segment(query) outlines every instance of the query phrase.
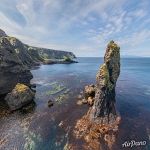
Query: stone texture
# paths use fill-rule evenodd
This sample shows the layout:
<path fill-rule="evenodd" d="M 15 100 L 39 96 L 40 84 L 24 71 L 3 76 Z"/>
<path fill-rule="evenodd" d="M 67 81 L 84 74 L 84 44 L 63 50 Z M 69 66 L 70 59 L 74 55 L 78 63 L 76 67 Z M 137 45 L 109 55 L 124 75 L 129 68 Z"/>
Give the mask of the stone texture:
<path fill-rule="evenodd" d="M 11 110 L 16 110 L 21 108 L 25 105 L 31 102 L 33 99 L 35 95 L 34 91 L 33 93 L 32 91 L 29 87 L 23 84 L 18 83 L 12 91 L 10 94 L 9 92 L 5 98 L 6 101 Z"/>
<path fill-rule="evenodd" d="M 90 119 L 93 121 L 100 123 L 110 123 L 115 121 L 117 117 L 117 115 L 115 107 L 115 101 L 116 103 L 115 96 L 115 91 L 116 83 L 120 73 L 120 47 L 113 41 L 111 41 L 107 46 L 107 47 L 104 59 L 104 63 L 100 68 L 97 74 L 96 79 L 95 98 L 94 104 L 91 111 L 90 115 Z"/>
<path fill-rule="evenodd" d="M 23 84 L 29 85 L 32 78 L 33 77 L 27 65 L 22 62 L 21 58 L 18 56 L 14 47 L 7 37 L 2 37 L 4 38 L 0 38 L 0 95 L 5 94 L 6 94 L 12 91 L 12 90 L 18 82 L 21 83 L 25 83 Z"/>

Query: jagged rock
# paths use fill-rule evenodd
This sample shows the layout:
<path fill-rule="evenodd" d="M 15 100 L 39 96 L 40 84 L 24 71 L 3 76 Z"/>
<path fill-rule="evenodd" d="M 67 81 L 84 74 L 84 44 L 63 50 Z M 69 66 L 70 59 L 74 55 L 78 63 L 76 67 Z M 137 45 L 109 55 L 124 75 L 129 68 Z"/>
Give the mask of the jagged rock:
<path fill-rule="evenodd" d="M 6 37 L 7 35 L 4 31 L 0 29 L 0 37 Z"/>
<path fill-rule="evenodd" d="M 113 41 L 111 41 L 108 45 L 106 51 L 104 59 L 104 63 L 100 68 L 97 74 L 96 79 L 96 86 L 95 97 L 95 101 L 90 114 L 90 119 L 93 121 L 101 123 L 107 123 L 115 121 L 117 117 L 115 105 L 115 91 L 116 83 L 120 73 L 120 47 Z"/>
<path fill-rule="evenodd" d="M 94 98 L 92 97 L 88 97 L 87 103 L 91 106 L 94 104 Z"/>
<path fill-rule="evenodd" d="M 89 85 L 85 86 L 84 93 L 85 99 L 88 99 L 88 97 L 94 97 L 95 95 L 95 85 L 91 84 L 93 85 Z"/>
<path fill-rule="evenodd" d="M 10 94 L 9 92 L 5 98 L 6 101 L 11 110 L 15 110 L 19 109 L 28 104 L 34 99 L 35 93 L 31 91 L 31 89 L 27 86 L 23 84 L 18 83 L 12 91 Z"/>
<path fill-rule="evenodd" d="M 44 63 L 45 59 L 54 59 L 55 63 L 61 61 L 57 59 L 59 59 L 63 60 L 65 56 L 71 59 L 75 58 L 75 56 L 72 52 L 60 51 L 49 49 L 39 48 L 31 46 L 29 46 L 23 43 L 19 40 L 17 38 L 8 36 L 4 31 L 0 29 L 0 95 L 6 94 L 12 91 L 16 84 L 18 83 L 22 83 L 28 86 L 30 86 L 30 81 L 33 77 L 30 71 L 31 66 L 39 65 L 43 63 Z"/>

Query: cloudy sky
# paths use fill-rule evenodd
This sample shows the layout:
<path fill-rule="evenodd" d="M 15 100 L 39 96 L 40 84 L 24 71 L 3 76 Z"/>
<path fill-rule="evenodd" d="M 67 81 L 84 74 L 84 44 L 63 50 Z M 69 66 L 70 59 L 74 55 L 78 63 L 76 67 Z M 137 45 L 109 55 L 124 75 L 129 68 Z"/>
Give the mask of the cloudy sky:
<path fill-rule="evenodd" d="M 150 56 L 150 0 L 0 0 L 0 28 L 4 30 L 9 35 L 17 37 L 25 43 L 35 46 L 57 49 L 65 50 L 74 52 L 78 56 L 103 56 L 105 50 L 106 44 L 112 39 L 116 41 L 120 46 L 122 55 L 146 56 Z"/>

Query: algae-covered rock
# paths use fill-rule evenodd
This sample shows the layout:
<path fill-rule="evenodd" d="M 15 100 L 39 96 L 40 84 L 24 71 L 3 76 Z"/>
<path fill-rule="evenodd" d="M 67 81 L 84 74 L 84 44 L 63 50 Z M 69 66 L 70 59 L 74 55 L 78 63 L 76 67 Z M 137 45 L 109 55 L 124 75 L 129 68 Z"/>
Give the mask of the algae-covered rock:
<path fill-rule="evenodd" d="M 104 59 L 104 63 L 100 68 L 97 74 L 96 79 L 95 99 L 95 101 L 91 111 L 90 118 L 92 120 L 97 121 L 95 122 L 106 123 L 112 122 L 115 120 L 117 116 L 115 106 L 115 91 L 116 83 L 120 73 L 120 47 L 113 41 L 111 41 L 107 46 L 107 47 Z"/>
<path fill-rule="evenodd" d="M 9 92 L 5 98 L 6 102 L 7 100 L 8 106 L 9 106 L 11 110 L 16 110 L 31 102 L 32 102 L 33 99 L 35 95 L 34 91 L 33 93 L 32 91 L 29 87 L 23 84 L 18 83 L 12 91 L 10 94 Z"/>

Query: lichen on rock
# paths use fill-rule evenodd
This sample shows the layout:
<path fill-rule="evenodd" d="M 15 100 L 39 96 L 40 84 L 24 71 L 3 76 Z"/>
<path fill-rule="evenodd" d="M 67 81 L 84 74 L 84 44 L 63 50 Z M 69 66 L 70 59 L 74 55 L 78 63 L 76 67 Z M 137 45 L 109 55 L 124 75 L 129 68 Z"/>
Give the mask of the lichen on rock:
<path fill-rule="evenodd" d="M 35 94 L 29 87 L 23 84 L 18 83 L 12 91 L 10 94 L 9 92 L 5 98 L 6 101 L 11 110 L 16 110 L 31 102 L 32 102 L 33 98 L 34 98 Z"/>

